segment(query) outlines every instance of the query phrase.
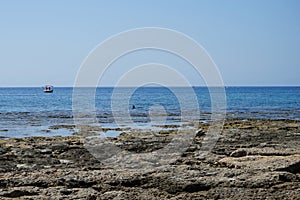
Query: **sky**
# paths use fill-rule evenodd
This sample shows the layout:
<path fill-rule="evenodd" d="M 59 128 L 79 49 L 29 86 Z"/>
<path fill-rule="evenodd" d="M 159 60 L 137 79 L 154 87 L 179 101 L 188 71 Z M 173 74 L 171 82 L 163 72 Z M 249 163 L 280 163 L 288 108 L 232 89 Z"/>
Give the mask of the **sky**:
<path fill-rule="evenodd" d="M 83 61 L 98 44 L 111 36 L 130 29 L 146 27 L 159 27 L 171 29 L 181 32 L 192 38 L 204 47 L 218 67 L 225 85 L 230 86 L 300 86 L 300 11 L 300 0 L 247 0 L 243 1 L 235 0 L 185 0 L 160 1 L 132 0 L 123 1 L 109 0 L 104 1 L 56 0 L 49 1 L 29 0 L 25 1 L 17 0 L 0 0 L 0 87 L 17 87 L 24 86 L 39 87 L 46 84 L 52 84 L 56 86 L 73 86 L 78 72 Z M 186 63 L 164 53 L 146 51 L 120 60 L 110 74 L 117 73 L 122 66 L 132 66 L 137 63 L 141 64 L 153 61 L 185 68 Z M 192 71 L 187 70 L 185 76 L 194 86 L 202 81 L 197 81 Z M 107 76 L 103 84 L 113 84 Z"/>

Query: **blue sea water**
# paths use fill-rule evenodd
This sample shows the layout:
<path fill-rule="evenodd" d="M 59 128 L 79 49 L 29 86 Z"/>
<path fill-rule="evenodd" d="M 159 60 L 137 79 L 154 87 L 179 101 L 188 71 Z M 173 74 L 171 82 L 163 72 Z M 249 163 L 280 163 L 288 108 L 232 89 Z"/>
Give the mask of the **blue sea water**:
<path fill-rule="evenodd" d="M 211 111 L 211 104 L 210 93 L 206 87 L 194 87 L 193 90 L 197 97 L 198 108 L 192 101 L 192 95 L 190 95 L 187 88 L 142 87 L 135 90 L 128 100 L 125 97 L 132 88 L 118 88 L 118 92 L 113 88 L 106 88 L 97 88 L 95 98 L 95 110 L 98 123 L 97 125 L 103 127 L 112 127 L 116 126 L 115 122 L 123 110 L 125 105 L 132 122 L 130 126 L 142 124 L 148 125 L 153 121 L 159 122 L 163 119 L 165 124 L 178 124 L 183 111 L 190 114 L 191 120 L 198 120 L 202 121 L 209 120 L 209 115 Z M 65 129 L 51 129 L 51 127 L 58 125 L 74 125 L 72 107 L 72 100 L 73 88 L 59 88 L 54 88 L 54 93 L 43 93 L 42 88 L 0 88 L 0 136 L 5 137 L 11 137 L 73 135 L 72 131 Z M 300 87 L 226 87 L 226 112 L 228 118 L 244 118 L 285 119 L 300 120 Z M 117 106 L 112 113 L 112 93 L 116 94 L 114 100 Z M 178 98 L 178 94 L 183 97 L 183 103 Z M 200 112 L 200 116 L 196 113 L 199 107 Z M 91 90 L 91 88 L 83 88 L 83 90 Z M 131 108 L 134 104 L 135 109 Z"/>

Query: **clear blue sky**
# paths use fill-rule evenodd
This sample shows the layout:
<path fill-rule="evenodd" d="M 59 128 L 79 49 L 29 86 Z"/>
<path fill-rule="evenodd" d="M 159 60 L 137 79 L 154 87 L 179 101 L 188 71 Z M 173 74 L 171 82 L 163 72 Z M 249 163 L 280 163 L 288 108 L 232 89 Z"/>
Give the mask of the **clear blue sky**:
<path fill-rule="evenodd" d="M 83 60 L 96 45 L 110 36 L 129 29 L 141 27 L 163 27 L 177 30 L 186 34 L 193 38 L 205 48 L 218 66 L 226 85 L 300 85 L 300 0 L 252 0 L 247 1 L 233 0 L 220 1 L 211 0 L 203 1 L 199 0 L 163 1 L 158 0 L 150 1 L 139 0 L 116 1 L 112 0 L 100 1 L 53 0 L 49 1 L 29 0 L 0 0 L 0 7 L 0 86 L 39 86 L 49 83 L 59 86 L 72 86 L 78 69 Z"/>

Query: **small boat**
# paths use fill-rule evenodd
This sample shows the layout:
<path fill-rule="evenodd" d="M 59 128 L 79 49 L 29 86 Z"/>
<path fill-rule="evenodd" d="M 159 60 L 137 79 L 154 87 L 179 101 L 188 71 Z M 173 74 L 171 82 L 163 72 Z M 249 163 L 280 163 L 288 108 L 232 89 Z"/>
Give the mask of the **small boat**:
<path fill-rule="evenodd" d="M 46 85 L 44 88 L 44 93 L 53 93 L 53 86 L 51 85 Z"/>

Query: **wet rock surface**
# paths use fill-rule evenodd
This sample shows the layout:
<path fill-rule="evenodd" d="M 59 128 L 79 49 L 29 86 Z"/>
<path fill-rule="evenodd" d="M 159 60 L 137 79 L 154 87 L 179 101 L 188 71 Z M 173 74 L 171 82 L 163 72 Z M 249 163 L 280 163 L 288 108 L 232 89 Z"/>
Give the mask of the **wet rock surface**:
<path fill-rule="evenodd" d="M 85 146 L 85 139 L 79 136 L 46 138 L 40 137 L 32 137 L 20 139 L 0 139 L 0 199 L 136 199 L 285 199 L 299 199 L 300 193 L 300 122 L 289 120 L 272 120 L 228 119 L 225 123 L 222 133 L 212 151 L 205 156 L 201 156 L 199 151 L 209 124 L 202 124 L 197 128 L 198 132 L 189 148 L 175 161 L 167 165 L 158 167 L 153 170 L 120 169 L 98 161 Z M 124 150 L 137 153 L 150 152 L 161 148 L 169 143 L 175 131 L 171 130 L 158 133 L 125 133 L 116 138 L 108 139 L 114 144 Z"/>

